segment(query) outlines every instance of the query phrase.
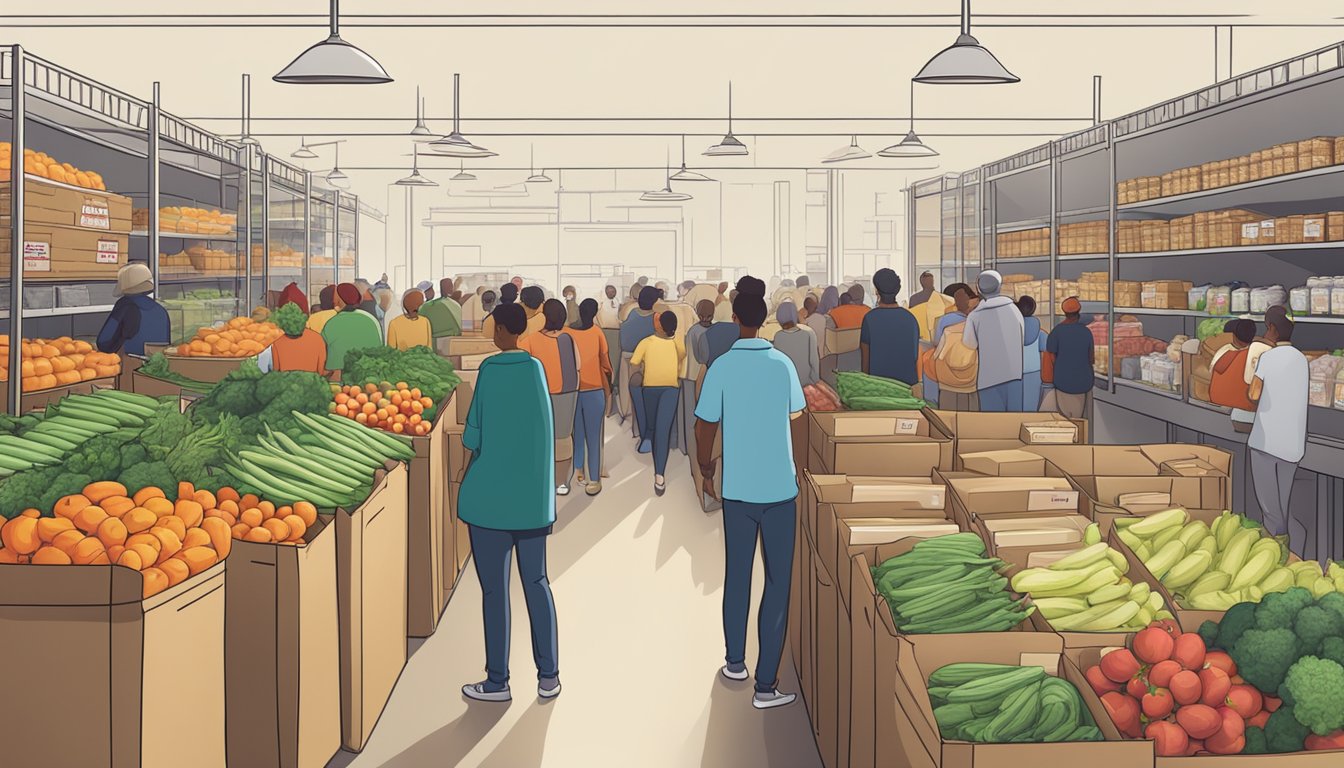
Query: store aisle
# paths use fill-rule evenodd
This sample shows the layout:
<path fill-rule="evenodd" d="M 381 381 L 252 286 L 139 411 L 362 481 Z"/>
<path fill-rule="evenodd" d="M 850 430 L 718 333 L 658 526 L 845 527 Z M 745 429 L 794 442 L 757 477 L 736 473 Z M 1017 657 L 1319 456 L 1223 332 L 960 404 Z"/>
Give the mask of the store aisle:
<path fill-rule="evenodd" d="M 512 704 L 466 703 L 459 686 L 484 678 L 479 586 L 470 564 L 436 634 L 416 648 L 369 744 L 361 754 L 338 753 L 328 768 L 491 766 L 523 768 L 534 766 L 786 766 L 801 768 L 821 765 L 803 703 L 764 713 L 751 707 L 752 682 L 730 683 L 717 675 L 724 658 L 720 615 L 723 562 L 721 517 L 702 513 L 694 497 L 686 457 L 675 451 L 669 465 L 666 496 L 653 497 L 651 461 L 635 452 L 632 439 L 609 420 L 607 440 L 609 477 L 600 496 L 590 499 L 579 490 L 559 502 L 557 529 L 550 543 L 550 571 L 559 617 L 562 696 L 543 705 L 535 696 L 535 678 L 522 593 L 515 573 L 513 587 Z M 786 650 L 779 689 L 797 693 L 796 675 Z M 756 659 L 755 618 L 753 610 L 748 653 L 749 668 Z M 763 578 L 758 561 L 753 583 L 758 597 Z"/>

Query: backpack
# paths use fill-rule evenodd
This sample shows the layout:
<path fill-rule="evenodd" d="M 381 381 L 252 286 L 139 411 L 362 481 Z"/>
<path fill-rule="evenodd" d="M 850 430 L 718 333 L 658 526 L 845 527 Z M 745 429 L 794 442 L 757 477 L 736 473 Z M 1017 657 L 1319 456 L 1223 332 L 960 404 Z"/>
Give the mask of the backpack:
<path fill-rule="evenodd" d="M 1253 411 L 1257 408 L 1249 399 L 1249 388 L 1244 378 L 1250 350 L 1249 347 L 1241 349 L 1233 349 L 1225 352 L 1212 369 L 1209 396 L 1212 403 L 1223 406 L 1249 411 Z"/>
<path fill-rule="evenodd" d="M 934 359 L 935 378 L 940 387 L 954 391 L 975 391 L 978 373 L 978 356 L 976 351 L 966 346 L 963 340 L 964 322 L 944 329 L 943 334 Z"/>
<path fill-rule="evenodd" d="M 561 371 L 561 393 L 577 391 L 579 387 L 578 371 L 575 365 L 575 343 L 573 337 L 567 333 L 561 333 L 556 339 Z"/>

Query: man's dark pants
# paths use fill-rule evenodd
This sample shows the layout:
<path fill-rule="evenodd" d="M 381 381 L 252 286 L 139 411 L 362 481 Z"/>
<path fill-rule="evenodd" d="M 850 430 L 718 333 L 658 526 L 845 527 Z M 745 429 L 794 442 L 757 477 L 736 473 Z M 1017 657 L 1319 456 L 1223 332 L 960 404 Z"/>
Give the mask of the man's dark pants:
<path fill-rule="evenodd" d="M 517 551 L 519 575 L 522 581 L 531 627 L 533 654 L 539 678 L 558 678 L 558 639 L 555 607 L 546 570 L 546 544 L 551 527 L 521 531 L 499 530 L 470 526 L 472 554 L 482 593 L 488 680 L 491 690 L 507 685 L 509 678 L 510 604 L 510 568 L 513 552 Z"/>
<path fill-rule="evenodd" d="M 795 499 L 791 498 L 780 502 L 761 504 L 724 499 L 723 506 L 726 558 L 723 616 L 727 663 L 739 666 L 745 662 L 747 624 L 757 537 L 761 540 L 766 581 L 758 613 L 759 655 L 755 672 L 757 692 L 768 692 L 775 689 L 787 628 L 796 521 Z"/>

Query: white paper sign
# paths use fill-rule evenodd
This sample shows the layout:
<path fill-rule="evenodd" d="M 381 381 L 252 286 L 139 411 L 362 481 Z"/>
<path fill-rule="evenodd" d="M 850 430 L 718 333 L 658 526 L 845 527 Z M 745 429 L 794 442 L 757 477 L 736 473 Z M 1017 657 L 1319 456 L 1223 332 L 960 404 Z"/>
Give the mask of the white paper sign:
<path fill-rule="evenodd" d="M 109 230 L 110 226 L 110 212 L 106 202 L 93 199 L 86 199 L 81 207 L 79 222 L 79 227 Z"/>
<path fill-rule="evenodd" d="M 24 241 L 23 257 L 24 271 L 51 272 L 50 244 L 45 242 Z"/>
<path fill-rule="evenodd" d="M 120 255 L 118 241 L 112 240 L 99 240 L 97 243 L 97 248 L 95 260 L 99 264 L 114 264 L 118 263 Z"/>
<path fill-rule="evenodd" d="M 1049 490 L 1038 490 L 1028 492 L 1028 511 L 1065 510 L 1070 509 L 1077 510 L 1079 499 L 1078 491 Z"/>

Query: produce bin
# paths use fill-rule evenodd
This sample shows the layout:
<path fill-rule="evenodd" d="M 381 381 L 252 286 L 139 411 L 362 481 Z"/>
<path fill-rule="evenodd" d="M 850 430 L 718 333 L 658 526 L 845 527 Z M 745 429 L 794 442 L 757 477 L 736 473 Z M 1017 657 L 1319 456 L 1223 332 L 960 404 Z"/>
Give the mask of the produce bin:
<path fill-rule="evenodd" d="M 322 768 L 341 747 L 341 686 L 336 575 L 337 531 L 330 517 L 323 516 L 308 532 L 305 546 L 292 546 L 234 540 L 227 564 L 225 659 L 228 752 L 230 764 L 259 768 Z"/>
<path fill-rule="evenodd" d="M 1089 440 L 1088 425 L 1086 420 L 1066 418 L 1062 415 L 1039 412 L 997 413 L 924 409 L 925 413 L 954 441 L 955 463 L 954 469 L 963 471 L 962 454 L 1023 448 L 1027 444 L 1023 439 L 1023 425 L 1047 422 L 1071 422 L 1077 427 L 1076 444 L 1086 444 Z"/>
<path fill-rule="evenodd" d="M 407 636 L 412 637 L 427 637 L 433 634 L 447 600 L 443 570 L 447 565 L 444 546 L 448 543 L 443 530 L 449 519 L 446 511 L 448 475 L 441 469 L 445 466 L 446 420 L 444 414 L 449 408 L 442 408 L 428 435 L 410 437 L 415 454 L 408 467 L 407 574 Z"/>
<path fill-rule="evenodd" d="M 204 394 L 189 390 L 178 384 L 151 376 L 135 370 L 131 375 L 131 391 L 137 394 L 141 394 L 153 397 L 168 396 L 180 396 L 187 391 L 191 391 L 195 394 Z"/>
<path fill-rule="evenodd" d="M 470 553 L 470 543 L 466 525 L 459 520 L 457 514 L 457 501 L 461 484 L 469 459 L 461 441 L 478 373 L 473 371 L 457 371 L 460 382 L 441 411 L 443 424 L 443 458 L 446 481 L 445 519 L 441 528 L 441 550 L 444 560 L 442 572 L 444 599 L 449 600 Z"/>
<path fill-rule="evenodd" d="M 407 470 L 399 461 L 378 472 L 371 495 L 354 510 L 338 510 L 335 515 L 337 540 L 337 589 L 339 613 L 342 745 L 357 752 L 367 743 L 406 661 L 406 612 Z"/>
<path fill-rule="evenodd" d="M 4 695 L 0 695 L 0 737 L 6 765 L 129 768 L 179 768 L 186 758 L 193 767 L 225 767 L 225 563 L 220 564 L 144 600 L 141 574 L 120 566 L 0 565 L 0 634 L 6 650 Z"/>
<path fill-rule="evenodd" d="M 174 352 L 165 352 L 169 370 L 186 378 L 202 382 L 214 383 L 222 380 L 231 372 L 238 368 L 247 357 L 182 356 Z"/>
<path fill-rule="evenodd" d="M 26 392 L 22 393 L 21 410 L 26 413 L 30 411 L 41 410 L 71 394 L 89 394 L 96 388 L 114 388 L 117 381 L 117 377 L 103 377 L 47 389 Z"/>
<path fill-rule="evenodd" d="M 840 412 L 812 412 L 808 430 L 810 445 L 809 471 L 819 474 L 842 474 L 876 476 L 923 476 L 935 468 L 952 469 L 953 443 L 949 434 L 925 411 L 844 411 Z"/>

